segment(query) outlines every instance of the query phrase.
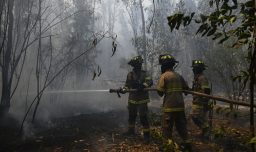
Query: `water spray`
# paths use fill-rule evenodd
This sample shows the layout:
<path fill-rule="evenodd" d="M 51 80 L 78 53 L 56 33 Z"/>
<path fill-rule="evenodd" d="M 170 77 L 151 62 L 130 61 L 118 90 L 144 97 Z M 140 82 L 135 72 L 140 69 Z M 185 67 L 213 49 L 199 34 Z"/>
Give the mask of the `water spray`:
<path fill-rule="evenodd" d="M 98 90 L 59 90 L 47 91 L 43 94 L 56 94 L 71 93 L 88 93 L 103 92 L 109 92 L 109 89 L 102 89 Z"/>
<path fill-rule="evenodd" d="M 48 94 L 55 94 L 72 93 L 93 93 L 100 92 L 104 93 L 106 92 L 113 93 L 117 93 L 118 97 L 121 97 L 120 92 L 121 94 L 121 89 L 98 89 L 100 90 L 95 89 L 93 90 L 65 90 L 47 91 L 43 93 Z M 183 90 L 182 92 L 186 94 L 189 94 L 204 97 L 215 100 L 220 101 L 227 103 L 237 104 L 238 105 L 250 107 L 250 104 L 248 103 L 237 101 L 232 100 L 224 98 L 219 96 L 215 96 L 206 94 L 193 91 L 187 90 Z M 128 89 L 124 91 L 126 92 L 122 91 L 122 93 L 136 92 L 139 91 L 157 91 L 157 89 L 155 88 L 144 88 L 143 90 L 133 89 Z M 252 106 L 256 108 L 256 105 L 254 105 Z"/>

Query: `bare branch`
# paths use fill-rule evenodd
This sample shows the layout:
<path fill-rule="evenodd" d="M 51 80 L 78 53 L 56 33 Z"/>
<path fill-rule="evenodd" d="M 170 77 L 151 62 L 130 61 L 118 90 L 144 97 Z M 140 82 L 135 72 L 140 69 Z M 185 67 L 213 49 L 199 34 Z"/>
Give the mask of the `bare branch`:
<path fill-rule="evenodd" d="M 36 96 L 31 103 L 22 121 L 20 129 L 20 133 L 22 132 L 23 126 L 26 119 L 30 110 L 38 97 L 42 95 L 44 91 L 58 76 L 68 67 L 78 59 L 84 55 L 91 50 L 93 50 L 95 46 L 92 45 L 92 46 L 83 52 L 67 63 L 50 79 Z M 106 34 L 109 32 L 106 32 L 101 35 L 101 36 L 98 40 L 98 42 L 102 41 L 106 36 Z"/>
<path fill-rule="evenodd" d="M 57 19 L 58 19 L 59 16 L 61 16 L 61 14 L 57 15 L 49 24 L 49 25 L 45 27 L 42 31 L 42 33 L 45 33 L 46 32 L 53 27 L 61 23 L 71 17 L 81 12 L 88 11 L 86 10 L 80 10 L 76 11 L 76 12 L 72 14 L 67 16 L 59 21 L 53 24 L 52 23 Z"/>

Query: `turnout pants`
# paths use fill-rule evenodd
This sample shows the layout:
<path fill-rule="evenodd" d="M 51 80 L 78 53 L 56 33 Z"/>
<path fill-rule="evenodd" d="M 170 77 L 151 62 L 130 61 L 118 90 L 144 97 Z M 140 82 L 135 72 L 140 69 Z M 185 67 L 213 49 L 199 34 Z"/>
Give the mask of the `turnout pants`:
<path fill-rule="evenodd" d="M 185 111 L 180 111 L 178 112 L 165 112 L 163 113 L 162 122 L 162 129 L 163 137 L 166 139 L 171 139 L 172 137 L 172 133 L 174 124 L 179 134 L 185 143 L 188 142 L 187 121 L 186 123 Z"/>
<path fill-rule="evenodd" d="M 206 108 L 202 107 L 204 106 L 192 105 L 192 119 L 195 124 L 201 129 L 203 134 L 207 132 L 209 128 L 208 118 L 207 117 L 208 111 L 204 109 Z"/>
<path fill-rule="evenodd" d="M 141 124 L 143 125 L 143 130 L 144 136 L 148 134 L 149 136 L 149 129 L 148 114 L 148 110 L 147 103 L 140 104 L 136 104 L 128 103 L 129 119 L 128 118 L 129 126 L 129 131 L 134 132 L 135 127 L 135 123 L 137 115 L 138 113 L 139 115 Z"/>

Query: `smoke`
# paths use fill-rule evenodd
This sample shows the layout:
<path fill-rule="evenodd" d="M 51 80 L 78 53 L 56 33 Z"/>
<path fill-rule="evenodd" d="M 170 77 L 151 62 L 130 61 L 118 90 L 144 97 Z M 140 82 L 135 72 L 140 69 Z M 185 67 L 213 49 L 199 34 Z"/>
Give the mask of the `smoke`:
<path fill-rule="evenodd" d="M 117 3 L 117 0 L 109 0 L 98 3 L 93 7 L 88 10 L 95 10 L 95 14 L 85 13 L 88 17 L 95 19 L 85 22 L 79 16 L 72 20 L 65 21 L 59 26 L 54 28 L 51 34 L 56 34 L 57 36 L 53 37 L 53 47 L 55 47 L 54 56 L 56 71 L 65 63 L 75 56 L 79 51 L 86 50 L 88 46 L 83 43 L 92 44 L 90 37 L 95 38 L 93 34 L 102 31 L 108 31 L 111 36 L 116 37 L 117 51 L 111 58 L 112 52 L 112 45 L 113 39 L 105 37 L 101 42 L 100 41 L 92 51 L 83 58 L 71 65 L 69 69 L 65 70 L 61 76 L 54 81 L 55 84 L 45 91 L 56 90 L 104 89 L 117 88 L 124 86 L 125 81 L 127 74 L 132 68 L 126 63 L 131 57 L 138 54 L 132 43 L 133 33 L 131 28 L 129 16 L 122 2 Z M 51 120 L 57 118 L 77 115 L 106 112 L 116 110 L 125 110 L 127 106 L 127 95 L 123 95 L 119 99 L 116 94 L 111 94 L 107 92 L 97 92 L 93 93 L 71 93 L 49 94 L 44 94 L 40 102 L 36 117 L 36 120 L 41 122 L 47 126 L 51 126 Z M 16 93 L 13 98 L 10 113 L 21 122 L 29 106 L 35 97 L 36 83 L 35 70 L 34 65 L 36 65 L 35 58 L 36 51 L 37 47 L 33 46 L 25 64 L 24 73 Z M 190 40 L 190 35 L 182 34 L 177 34 L 167 36 L 167 42 L 173 42 L 173 48 L 179 48 L 180 52 L 175 54 L 177 58 L 181 63 L 177 70 L 181 74 L 187 76 L 186 79 L 192 75 L 192 71 L 189 71 L 190 63 L 191 59 L 197 56 L 192 53 L 199 48 L 197 45 L 200 41 L 196 44 Z M 34 105 L 24 126 L 24 131 L 27 137 L 33 136 L 33 128 L 30 123 L 33 112 Z M 161 100 L 156 93 L 151 93 L 151 98 L 153 102 L 150 103 L 150 106 L 160 107 Z M 150 70 L 154 70 L 155 84 L 160 74 L 159 66 L 154 63 L 154 67 Z M 145 10 L 145 17 L 149 18 L 152 12 L 148 10 L 152 3 L 145 0 L 146 5 Z M 97 71 L 97 67 L 101 68 L 102 73 L 93 80 L 94 73 L 93 70 Z M 77 4 L 69 8 L 62 14 L 71 14 L 71 10 L 76 6 L 81 7 Z M 159 50 L 164 51 L 166 48 L 159 44 Z M 169 28 L 167 24 L 165 26 L 165 33 L 169 32 L 167 28 Z M 90 25 L 89 30 L 85 28 L 85 23 Z M 81 71 L 75 71 L 75 67 L 79 67 Z M 163 16 L 165 22 L 167 23 L 166 16 Z M 70 27 L 76 21 L 75 27 Z M 139 26 L 136 32 L 141 32 Z M 82 63 L 86 63 L 87 66 L 83 67 Z M 26 96 L 27 88 L 30 93 Z M 78 28 L 82 30 L 77 32 Z M 82 33 L 87 30 L 88 33 Z M 71 1 L 64 1 L 66 2 L 71 3 Z M 59 11 L 63 7 L 59 7 Z M 82 39 L 86 36 L 86 40 Z M 173 38 L 171 41 L 168 38 Z M 80 73 L 79 76 L 75 74 Z"/>

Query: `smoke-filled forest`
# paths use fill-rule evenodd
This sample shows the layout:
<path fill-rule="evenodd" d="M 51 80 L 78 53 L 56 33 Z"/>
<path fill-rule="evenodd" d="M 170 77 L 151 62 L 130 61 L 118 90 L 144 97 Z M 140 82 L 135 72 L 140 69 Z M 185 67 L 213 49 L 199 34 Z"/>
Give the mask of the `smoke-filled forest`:
<path fill-rule="evenodd" d="M 0 0 L 0 152 L 32 152 L 36 151 L 49 152 L 101 152 L 105 151 L 118 152 L 180 152 L 185 151 L 192 152 L 241 152 L 248 151 L 255 152 L 256 137 L 255 133 L 256 81 L 256 0 L 251 0 Z"/>

